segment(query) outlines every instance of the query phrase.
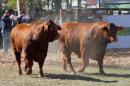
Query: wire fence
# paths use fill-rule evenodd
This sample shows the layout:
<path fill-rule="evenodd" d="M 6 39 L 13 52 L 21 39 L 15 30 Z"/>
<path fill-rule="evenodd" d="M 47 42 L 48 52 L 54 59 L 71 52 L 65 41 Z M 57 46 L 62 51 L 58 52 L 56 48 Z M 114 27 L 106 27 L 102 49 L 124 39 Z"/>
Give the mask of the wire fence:
<path fill-rule="evenodd" d="M 51 19 L 57 23 L 58 24 L 69 21 L 73 21 L 86 22 L 93 22 L 102 20 L 102 16 L 106 13 L 103 11 L 101 11 L 101 12 L 89 9 L 70 9 L 72 10 L 68 9 L 61 9 L 59 13 L 54 12 L 56 11 L 51 10 L 43 12 L 43 17 L 40 19 Z"/>

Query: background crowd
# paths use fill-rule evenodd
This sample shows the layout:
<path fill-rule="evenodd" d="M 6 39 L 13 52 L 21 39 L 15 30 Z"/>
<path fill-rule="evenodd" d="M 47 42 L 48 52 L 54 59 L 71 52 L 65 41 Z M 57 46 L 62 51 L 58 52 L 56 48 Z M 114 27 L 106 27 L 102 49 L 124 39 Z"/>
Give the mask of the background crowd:
<path fill-rule="evenodd" d="M 30 22 L 30 19 L 32 18 L 28 17 L 30 16 L 25 13 L 26 12 L 21 12 L 21 15 L 19 16 L 16 15 L 15 10 L 14 12 L 11 8 L 11 10 L 5 10 L 3 13 L 2 17 L 0 19 L 0 29 L 1 33 L 0 37 L 2 38 L 2 48 L 1 52 L 7 53 L 10 46 L 10 34 L 13 27 L 18 24 L 22 23 L 26 23 Z"/>

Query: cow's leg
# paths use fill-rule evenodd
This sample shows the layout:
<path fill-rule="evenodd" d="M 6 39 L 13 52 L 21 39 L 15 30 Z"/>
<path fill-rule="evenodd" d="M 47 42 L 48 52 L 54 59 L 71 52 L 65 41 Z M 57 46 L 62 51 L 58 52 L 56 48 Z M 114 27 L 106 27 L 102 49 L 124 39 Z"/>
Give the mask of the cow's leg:
<path fill-rule="evenodd" d="M 81 52 L 81 57 L 82 65 L 78 72 L 84 72 L 84 71 L 86 67 L 89 63 L 89 58 L 86 54 L 86 50 L 84 49 L 82 49 Z"/>
<path fill-rule="evenodd" d="M 28 50 L 30 46 L 28 46 L 24 49 L 22 50 L 24 50 L 24 54 L 25 58 L 24 57 L 25 64 L 25 68 L 24 68 L 27 75 L 30 75 L 32 72 L 33 61 L 33 57 L 32 54 L 28 51 L 30 50 Z"/>
<path fill-rule="evenodd" d="M 64 61 L 65 59 L 68 64 L 70 68 L 70 70 L 74 73 L 72 74 L 76 74 L 76 72 L 73 67 L 71 61 L 71 51 L 67 50 L 63 51 L 63 53 Z M 63 64 L 66 66 L 66 63 Z"/>
<path fill-rule="evenodd" d="M 45 59 L 44 57 L 42 61 L 39 61 L 39 77 L 44 77 L 43 69 L 41 68 L 43 68 L 43 64 L 44 64 Z"/>
<path fill-rule="evenodd" d="M 19 52 L 14 51 L 15 56 L 18 66 L 18 75 L 22 75 L 21 64 L 21 53 Z"/>
<path fill-rule="evenodd" d="M 98 62 L 99 70 L 101 74 L 105 74 L 105 73 L 103 69 L 103 58 L 99 59 L 98 58 Z"/>
<path fill-rule="evenodd" d="M 67 68 L 66 59 L 63 55 L 63 70 L 66 71 L 67 71 Z"/>
<path fill-rule="evenodd" d="M 65 56 L 63 52 L 65 48 L 65 47 L 64 43 L 60 43 L 61 50 L 62 52 L 61 51 L 62 55 L 61 53 L 62 57 L 63 67 L 63 71 L 67 71 L 67 61 Z"/>
<path fill-rule="evenodd" d="M 82 65 L 78 72 L 84 72 L 84 71 L 86 67 L 89 63 L 89 58 L 87 57 L 83 57 L 81 58 L 82 62 Z"/>
<path fill-rule="evenodd" d="M 27 67 L 26 74 L 28 75 L 32 74 L 32 69 L 33 63 L 33 59 L 28 57 L 26 61 L 27 61 L 26 65 L 24 66 Z"/>
<path fill-rule="evenodd" d="M 24 71 L 26 72 L 28 68 L 28 63 L 27 65 L 28 61 L 25 57 L 24 59 L 25 64 Z"/>
<path fill-rule="evenodd" d="M 32 72 L 33 61 L 32 57 L 33 58 L 31 54 L 30 53 L 26 51 L 25 53 L 24 51 L 25 57 L 24 59 L 25 63 L 25 68 L 24 68 L 27 75 L 30 75 Z"/>
<path fill-rule="evenodd" d="M 29 58 L 25 57 L 24 62 L 25 62 L 25 66 L 24 69 L 27 75 L 31 74 L 32 72 L 33 60 L 31 59 L 27 59 Z"/>

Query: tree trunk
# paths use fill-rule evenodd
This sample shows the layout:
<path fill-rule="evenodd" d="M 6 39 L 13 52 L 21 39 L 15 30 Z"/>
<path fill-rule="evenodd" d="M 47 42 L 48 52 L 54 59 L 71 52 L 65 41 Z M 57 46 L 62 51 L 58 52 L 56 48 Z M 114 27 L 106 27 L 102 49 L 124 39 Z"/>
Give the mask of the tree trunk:
<path fill-rule="evenodd" d="M 2 14 L 2 0 L 0 0 L 0 17 Z"/>
<path fill-rule="evenodd" d="M 66 3 L 67 9 L 72 9 L 72 0 L 66 0 Z"/>
<path fill-rule="evenodd" d="M 58 14 L 61 8 L 61 4 L 62 0 L 54 0 L 54 2 L 55 10 Z"/>
<path fill-rule="evenodd" d="M 65 8 L 69 9 L 69 0 L 66 0 L 66 5 L 67 7 Z"/>
<path fill-rule="evenodd" d="M 29 14 L 32 19 L 35 17 L 35 9 L 34 4 L 34 0 L 33 1 L 32 0 L 28 6 L 29 10 Z"/>
<path fill-rule="evenodd" d="M 78 21 L 80 21 L 81 9 L 81 0 L 78 0 Z"/>
<path fill-rule="evenodd" d="M 47 0 L 47 5 L 49 11 L 50 5 L 50 0 Z"/>
<path fill-rule="evenodd" d="M 27 1 L 25 0 L 19 0 L 20 2 L 19 1 L 20 5 L 19 3 L 20 7 L 20 12 L 25 12 L 26 14 L 27 10 Z"/>
<path fill-rule="evenodd" d="M 31 1 L 31 2 L 28 7 L 29 9 L 29 15 L 32 16 L 30 17 L 34 19 L 39 18 L 43 15 L 42 14 L 43 8 L 42 10 L 43 5 L 43 1 L 41 0 L 35 0 Z"/>
<path fill-rule="evenodd" d="M 36 17 L 38 17 L 38 18 L 42 16 L 42 10 L 43 12 L 42 7 L 43 6 L 42 3 L 43 3 L 42 0 L 35 0 L 38 2 L 34 4 L 36 4 Z"/>

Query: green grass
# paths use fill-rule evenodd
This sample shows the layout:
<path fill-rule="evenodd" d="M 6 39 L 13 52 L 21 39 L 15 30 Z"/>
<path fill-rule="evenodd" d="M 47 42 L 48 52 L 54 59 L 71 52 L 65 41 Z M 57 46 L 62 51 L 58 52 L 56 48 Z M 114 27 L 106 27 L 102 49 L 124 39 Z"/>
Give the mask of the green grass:
<path fill-rule="evenodd" d="M 126 36 L 130 35 L 130 27 L 124 27 L 124 30 L 122 31 L 120 31 L 116 34 L 119 36 Z"/>
<path fill-rule="evenodd" d="M 16 70 L 16 65 L 12 63 L 3 63 L 5 64 L 0 63 L 0 86 L 130 86 L 130 69 L 120 68 L 110 67 L 106 67 L 105 65 L 104 70 L 108 73 L 105 75 L 100 75 L 98 72 L 98 68 L 97 66 L 93 66 L 89 65 L 86 69 L 84 73 L 79 73 L 76 75 L 71 75 L 71 73 L 69 72 L 64 72 L 63 73 L 62 68 L 60 63 L 57 63 L 57 65 L 54 65 L 49 63 L 45 63 L 44 67 L 44 71 L 45 77 L 43 78 L 39 78 L 38 75 L 38 65 L 36 64 L 35 63 L 33 67 L 33 71 L 32 75 L 25 75 L 24 71 L 23 74 L 24 75 L 19 76 L 17 75 Z M 46 62 L 49 61 L 48 59 Z M 78 70 L 78 68 L 75 69 Z M 23 66 L 22 67 L 23 69 Z"/>

